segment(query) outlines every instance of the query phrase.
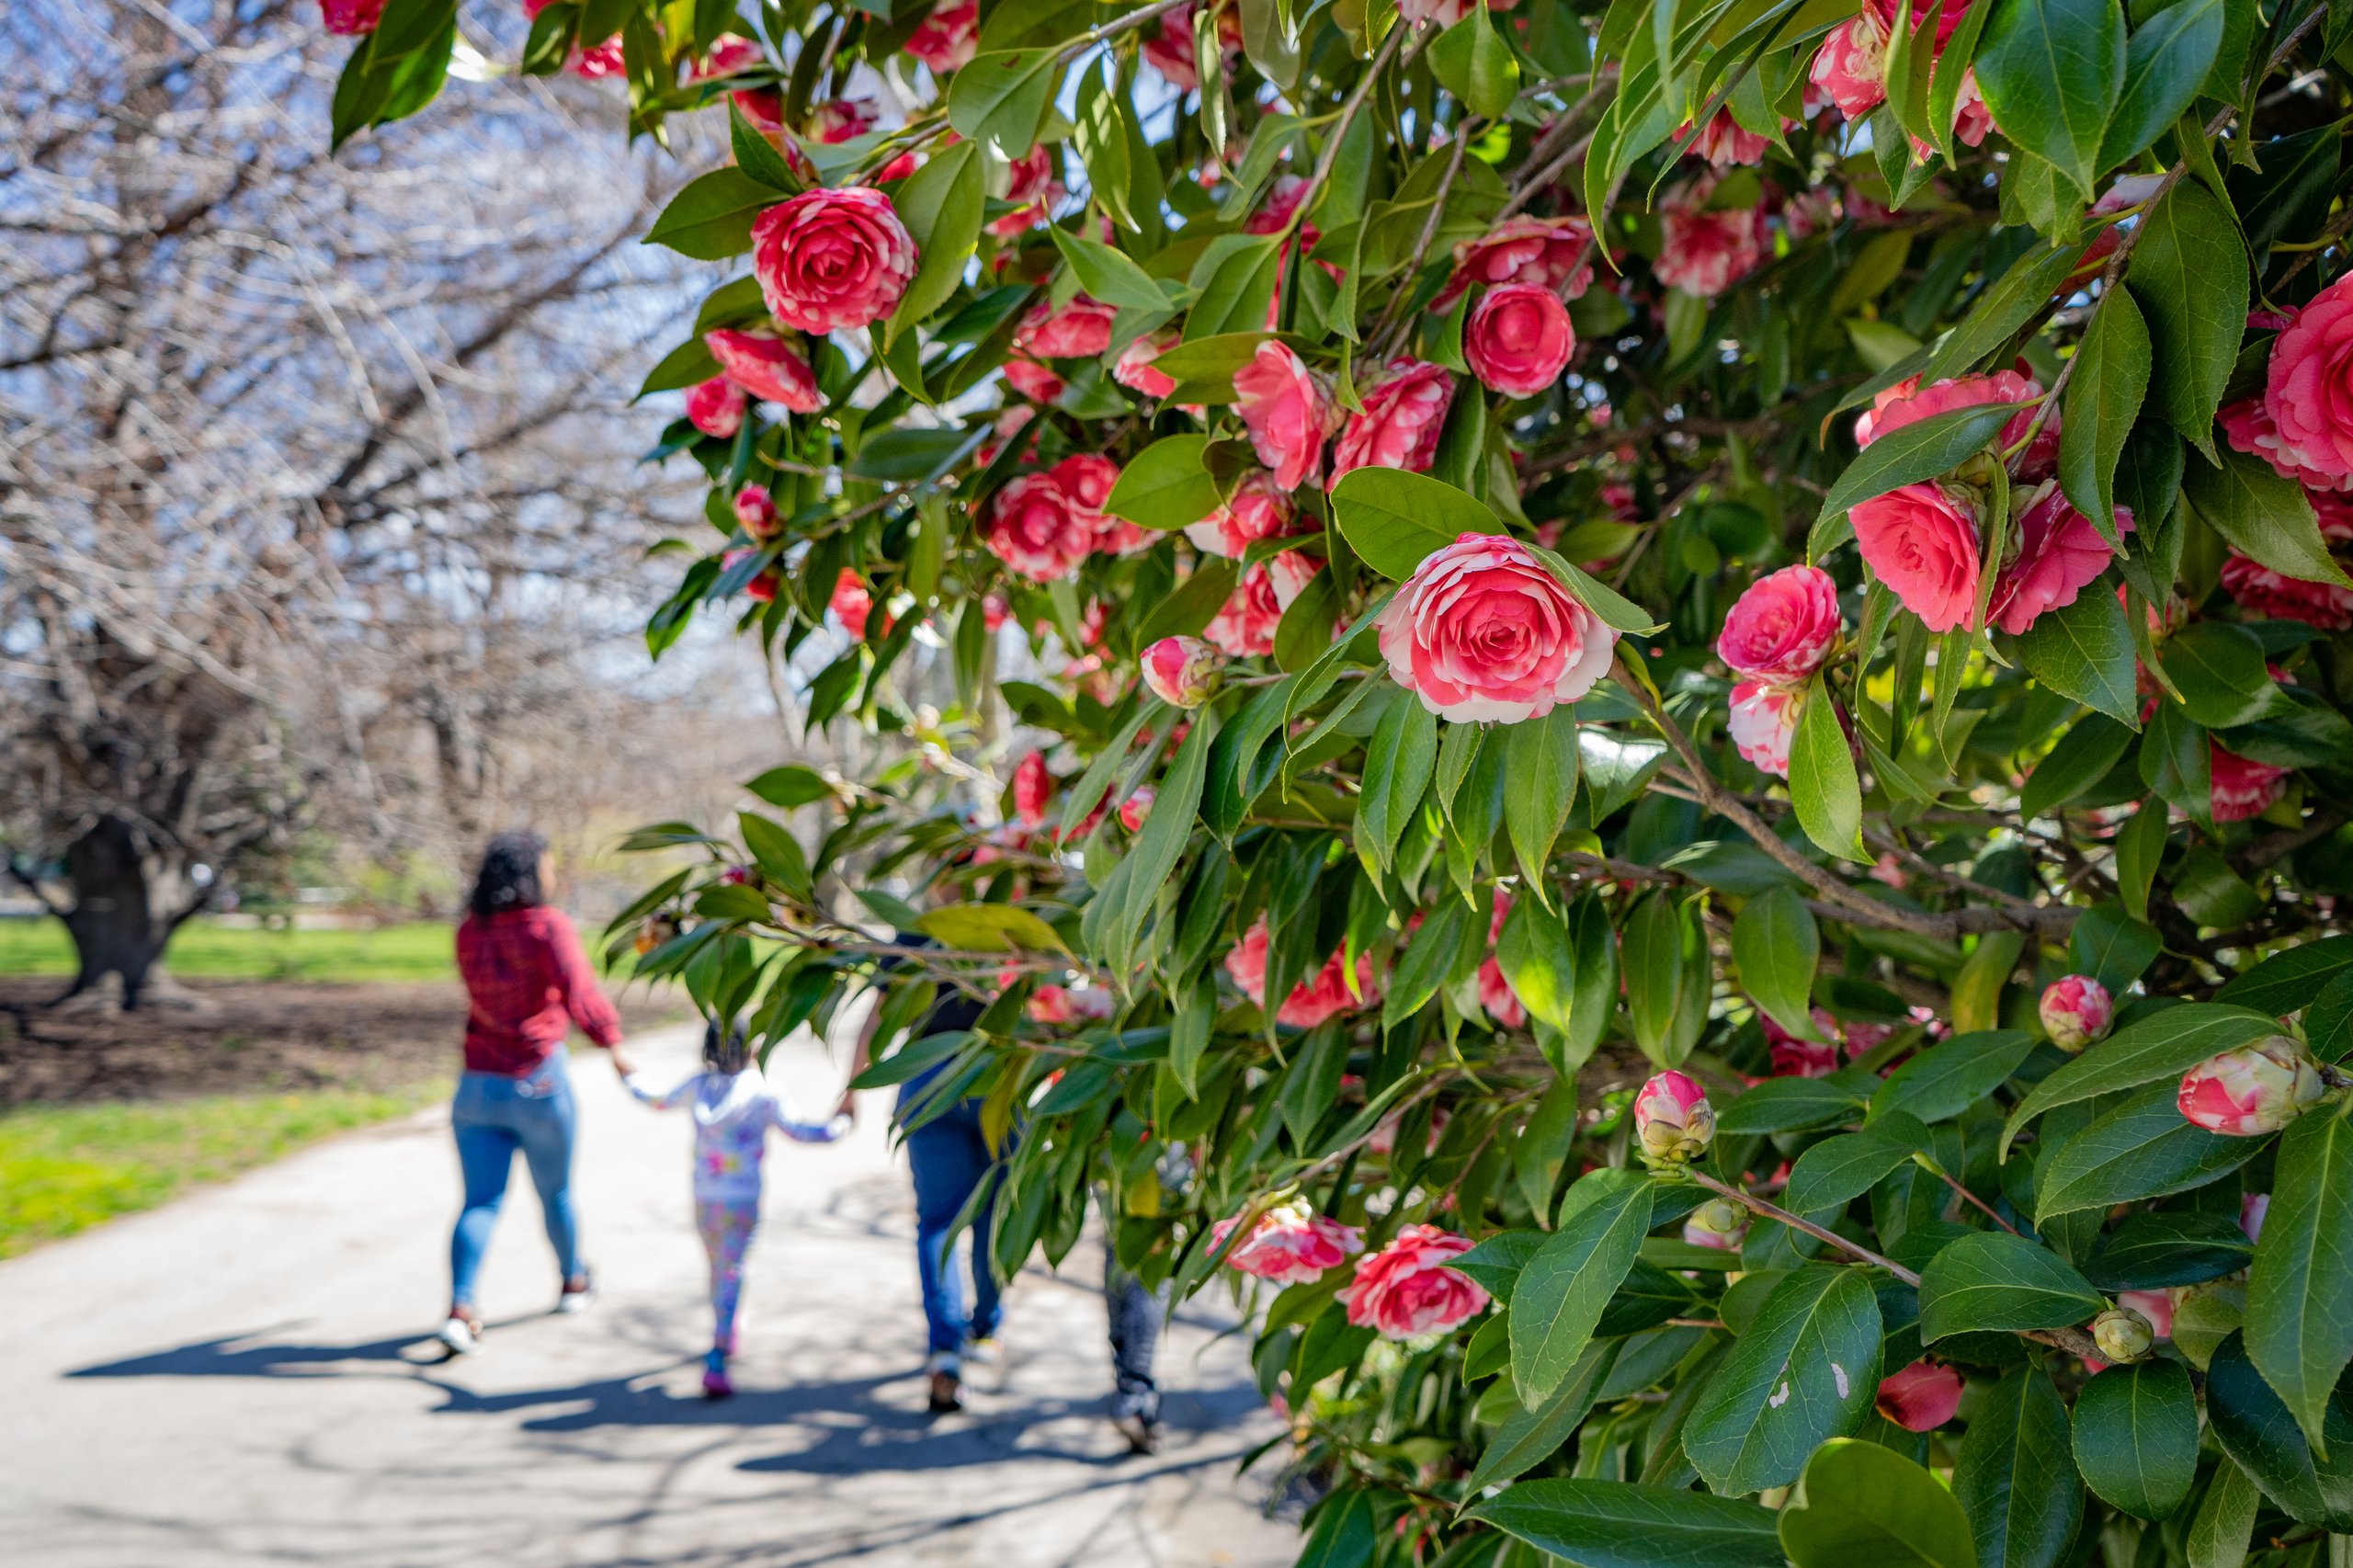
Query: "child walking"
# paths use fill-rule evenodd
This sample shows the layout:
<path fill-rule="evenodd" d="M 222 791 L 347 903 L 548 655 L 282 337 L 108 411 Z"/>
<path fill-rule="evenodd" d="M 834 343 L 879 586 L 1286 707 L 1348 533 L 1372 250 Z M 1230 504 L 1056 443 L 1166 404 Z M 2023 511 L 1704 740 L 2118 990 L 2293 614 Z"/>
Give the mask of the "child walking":
<path fill-rule="evenodd" d="M 690 1105 L 696 1128 L 692 1181 L 698 1228 L 710 1258 L 714 1337 L 701 1384 L 707 1399 L 728 1398 L 733 1392 L 727 1365 L 737 1346 L 737 1323 L 744 1258 L 757 1226 L 767 1136 L 771 1127 L 800 1142 L 829 1142 L 842 1136 L 852 1119 L 839 1114 L 824 1124 L 790 1120 L 751 1055 L 745 1031 L 739 1024 L 722 1034 L 714 1022 L 707 1027 L 703 1047 L 704 1069 L 665 1092 L 652 1089 L 642 1074 L 631 1074 L 623 1080 L 636 1098 L 661 1110 Z"/>

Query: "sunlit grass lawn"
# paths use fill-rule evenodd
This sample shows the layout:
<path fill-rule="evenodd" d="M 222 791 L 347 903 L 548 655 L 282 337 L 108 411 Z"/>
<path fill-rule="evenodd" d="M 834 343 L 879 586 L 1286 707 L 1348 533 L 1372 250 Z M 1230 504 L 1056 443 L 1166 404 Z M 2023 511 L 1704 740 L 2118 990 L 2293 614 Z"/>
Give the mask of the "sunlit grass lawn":
<path fill-rule="evenodd" d="M 392 1093 L 340 1088 L 267 1096 L 217 1096 L 159 1103 L 37 1107 L 0 1114 L 0 1258 L 125 1214 L 157 1206 L 197 1185 L 224 1179 L 325 1137 L 406 1113 L 446 1093 L 446 1084 L 426 1083 Z"/>
<path fill-rule="evenodd" d="M 199 918 L 176 935 L 167 951 L 166 967 L 176 977 L 233 980 L 335 982 L 429 982 L 455 978 L 452 926 L 441 922 L 414 922 L 365 930 L 272 930 L 223 926 Z M 62 924 L 52 919 L 0 919 L 0 974 L 71 975 L 74 968 L 71 943 Z"/>

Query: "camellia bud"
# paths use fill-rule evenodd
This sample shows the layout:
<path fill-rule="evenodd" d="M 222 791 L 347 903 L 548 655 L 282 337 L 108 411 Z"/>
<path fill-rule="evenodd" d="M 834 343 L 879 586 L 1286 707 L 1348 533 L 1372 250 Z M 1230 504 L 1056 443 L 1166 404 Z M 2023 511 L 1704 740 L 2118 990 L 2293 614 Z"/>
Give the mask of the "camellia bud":
<path fill-rule="evenodd" d="M 1168 636 L 1147 647 L 1142 657 L 1142 681 L 1154 695 L 1174 706 L 1188 710 L 1199 706 L 1211 695 L 1222 662 L 1218 650 L 1201 639 L 1187 636 Z"/>
<path fill-rule="evenodd" d="M 1645 1159 L 1654 1164 L 1684 1164 L 1705 1153 L 1715 1133 L 1715 1116 L 1702 1088 L 1689 1076 L 1670 1069 L 1648 1079 L 1633 1104 L 1636 1131 Z"/>
<path fill-rule="evenodd" d="M 2106 1033 L 2113 1016 L 2113 1004 L 2108 990 L 2097 980 L 2084 975 L 2068 975 L 2045 989 L 2040 1001 L 2040 1017 L 2051 1040 L 2061 1050 L 2074 1055 Z"/>
<path fill-rule="evenodd" d="M 1963 1380 L 1955 1369 L 1923 1358 L 1913 1362 L 1880 1381 L 1875 1399 L 1876 1409 L 1884 1418 L 1905 1430 L 1916 1433 L 1935 1430 L 1955 1416 L 1964 1391 Z"/>
<path fill-rule="evenodd" d="M 2325 1085 L 2318 1070 L 2296 1040 L 2273 1035 L 2247 1046 L 2223 1051 L 2188 1070 L 2181 1080 L 2177 1105 L 2187 1120 L 2213 1132 L 2233 1136 L 2259 1136 L 2283 1129 L 2320 1097 Z"/>
<path fill-rule="evenodd" d="M 2090 1332 L 2102 1358 L 2113 1363 L 2128 1363 L 2141 1359 L 2149 1353 L 2155 1337 L 2150 1323 L 2139 1312 L 2126 1307 L 2115 1307 L 2103 1312 L 2093 1320 Z"/>
<path fill-rule="evenodd" d="M 1748 1211 L 1728 1199 L 1714 1198 L 1701 1204 L 1686 1219 L 1682 1237 L 1687 1244 L 1732 1252 L 1739 1251 L 1746 1228 Z"/>

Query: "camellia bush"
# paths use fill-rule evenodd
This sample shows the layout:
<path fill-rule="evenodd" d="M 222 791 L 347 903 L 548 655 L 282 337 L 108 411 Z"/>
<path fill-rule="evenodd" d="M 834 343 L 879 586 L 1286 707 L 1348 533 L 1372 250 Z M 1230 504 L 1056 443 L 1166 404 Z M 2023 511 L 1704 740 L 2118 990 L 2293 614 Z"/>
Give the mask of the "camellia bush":
<path fill-rule="evenodd" d="M 723 616 L 806 674 L 807 721 L 904 738 L 870 778 L 775 768 L 729 838 L 666 824 L 632 843 L 690 856 L 615 924 L 612 947 L 772 1041 L 873 1000 L 878 1087 L 948 1064 L 925 1104 L 977 1095 L 1007 1156 L 993 1190 L 995 1266 L 1064 1257 L 1093 1199 L 1126 1267 L 1246 1301 L 1316 1565 L 2331 1564 L 2353 1522 L 2353 288 L 2342 160 L 2353 8 L 2252 0 L 560 0 L 534 9 L 519 69 L 608 76 L 632 131 L 733 149 L 646 236 L 719 267 L 690 336 L 649 372 L 656 455 L 709 475 L 708 521 L 648 631 L 657 653 L 697 616 Z M 426 106 L 456 49 L 456 0 L 334 0 L 331 24 L 359 35 L 335 105 L 338 139 Z M 969 1032 L 919 1033 L 952 991 L 986 1005 Z"/>

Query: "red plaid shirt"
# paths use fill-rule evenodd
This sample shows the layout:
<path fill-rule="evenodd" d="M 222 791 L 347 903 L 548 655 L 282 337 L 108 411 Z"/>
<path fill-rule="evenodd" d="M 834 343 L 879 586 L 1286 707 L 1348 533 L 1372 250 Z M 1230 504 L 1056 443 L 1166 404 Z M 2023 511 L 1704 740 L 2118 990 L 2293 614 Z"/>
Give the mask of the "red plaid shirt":
<path fill-rule="evenodd" d="M 533 1071 L 562 1044 L 573 1022 L 600 1046 L 610 1047 L 621 1039 L 620 1016 L 600 987 L 571 923 L 561 911 L 543 905 L 497 913 L 486 919 L 470 915 L 459 926 L 456 941 L 458 963 L 471 1000 L 463 1055 L 466 1071 L 521 1076 Z"/>

